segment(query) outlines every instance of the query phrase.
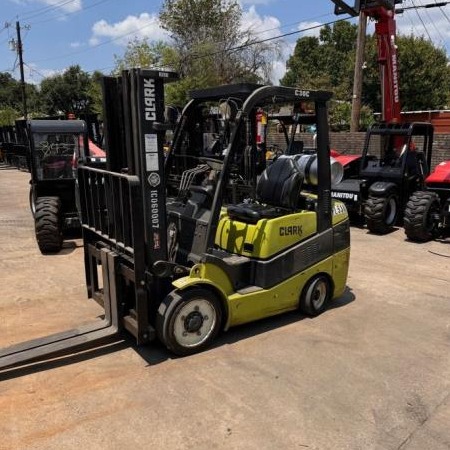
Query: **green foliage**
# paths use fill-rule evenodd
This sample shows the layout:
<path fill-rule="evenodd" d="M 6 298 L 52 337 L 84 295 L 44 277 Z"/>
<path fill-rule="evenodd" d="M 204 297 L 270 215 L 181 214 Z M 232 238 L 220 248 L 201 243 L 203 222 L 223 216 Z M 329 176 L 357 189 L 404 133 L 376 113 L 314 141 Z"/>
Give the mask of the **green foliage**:
<path fill-rule="evenodd" d="M 285 75 L 280 81 L 281 85 L 296 86 L 309 89 L 323 89 L 333 91 L 336 99 L 350 101 L 352 94 L 353 72 L 357 26 L 346 22 L 338 22 L 331 27 L 327 25 L 322 28 L 319 37 L 303 37 L 298 40 L 293 55 L 287 60 L 287 70 Z"/>
<path fill-rule="evenodd" d="M 9 106 L 7 106 L 2 109 L 0 109 L 0 126 L 10 125 L 14 125 L 15 120 L 19 117 L 19 115 L 18 111 L 13 108 Z"/>
<path fill-rule="evenodd" d="M 434 46 L 422 37 L 406 36 L 399 35 L 396 40 L 398 56 L 400 101 L 403 111 L 410 111 L 447 108 L 450 96 L 450 68 L 445 50 Z M 377 111 L 381 111 L 381 93 L 377 60 L 376 42 L 374 37 L 370 37 L 366 45 L 366 54 L 367 68 L 364 73 L 363 92 L 363 100 L 371 105 Z"/>
<path fill-rule="evenodd" d="M 293 55 L 288 59 L 286 75 L 280 81 L 283 85 L 314 89 L 331 90 L 334 94 L 334 99 L 345 103 L 337 103 L 331 108 L 330 117 L 334 129 L 347 129 L 350 121 L 350 105 L 352 93 L 357 26 L 344 22 L 338 22 L 331 27 L 327 26 L 322 27 L 319 37 L 303 37 L 298 40 Z M 398 51 L 400 97 L 402 110 L 416 110 L 439 109 L 447 107 L 450 99 L 450 68 L 445 50 L 434 47 L 432 43 L 422 38 L 399 35 L 396 40 Z M 364 72 L 362 98 L 361 125 L 365 129 L 370 122 L 371 111 L 381 111 L 381 85 L 379 74 L 376 38 L 372 36 L 367 36 L 365 54 L 366 68 Z"/>
<path fill-rule="evenodd" d="M 330 116 L 330 127 L 331 131 L 350 131 L 350 127 L 352 104 L 349 102 L 340 101 L 331 103 L 329 112 Z M 368 130 L 366 129 L 375 122 L 372 109 L 365 105 L 364 104 L 361 108 L 360 117 L 360 131 Z"/>
<path fill-rule="evenodd" d="M 145 39 L 133 38 L 135 39 L 127 43 L 127 47 L 123 56 L 114 55 L 115 61 L 115 67 L 113 71 L 113 75 L 118 75 L 123 69 L 138 68 L 161 68 L 166 65 L 166 61 L 169 57 L 170 47 L 162 41 L 158 41 L 150 43 Z"/>
<path fill-rule="evenodd" d="M 92 113 L 96 113 L 101 115 L 103 111 L 103 96 L 101 84 L 101 80 L 104 75 L 100 71 L 95 71 L 90 78 L 90 82 L 89 86 L 87 90 L 88 96 L 91 100 L 90 109 Z"/>
<path fill-rule="evenodd" d="M 243 31 L 241 27 L 242 10 L 237 0 L 165 0 L 160 13 L 161 26 L 168 31 L 173 42 L 172 53 L 164 58 L 165 66 L 170 58 L 170 66 L 182 75 L 183 81 L 169 87 L 169 97 L 174 100 L 179 101 L 186 98 L 187 89 L 200 88 L 216 85 L 247 81 L 252 82 L 268 82 L 269 78 L 272 58 L 277 52 L 277 47 L 271 43 L 256 43 L 257 39 L 256 35 L 249 30 Z"/>
<path fill-rule="evenodd" d="M 63 74 L 45 78 L 41 83 L 41 97 L 44 113 L 51 115 L 62 113 L 66 115 L 73 112 L 76 116 L 81 113 L 92 113 L 92 108 L 93 100 L 91 92 L 91 78 L 88 73 L 82 71 L 79 65 L 75 65 L 68 68 Z"/>
<path fill-rule="evenodd" d="M 239 25 L 242 12 L 238 2 L 234 0 L 165 0 L 162 7 L 159 17 L 163 28 L 169 32 L 175 44 L 175 47 L 182 53 L 188 54 L 192 48 L 202 43 L 212 42 L 221 43 L 227 39 L 234 42 L 240 33 L 239 28 L 235 25 Z"/>
<path fill-rule="evenodd" d="M 0 110 L 4 111 L 15 110 L 17 113 L 16 118 L 23 115 L 22 88 L 20 81 L 14 79 L 10 73 L 6 72 L 0 72 Z M 25 85 L 25 89 L 27 100 L 27 108 L 29 112 L 35 112 L 39 110 L 39 95 L 36 86 L 26 83 Z"/>

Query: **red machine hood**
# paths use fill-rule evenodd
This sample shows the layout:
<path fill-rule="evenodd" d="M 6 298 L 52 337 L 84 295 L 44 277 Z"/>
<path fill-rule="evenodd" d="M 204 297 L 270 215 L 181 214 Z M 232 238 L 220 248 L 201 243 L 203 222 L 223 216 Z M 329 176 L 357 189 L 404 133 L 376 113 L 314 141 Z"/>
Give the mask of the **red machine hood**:
<path fill-rule="evenodd" d="M 98 157 L 106 157 L 106 155 L 105 151 L 100 148 L 93 142 L 89 139 L 89 153 L 91 156 Z"/>
<path fill-rule="evenodd" d="M 331 150 L 330 152 L 330 156 L 332 157 L 340 163 L 341 163 L 344 168 L 351 163 L 361 158 L 361 155 L 348 155 L 346 154 L 344 155 L 335 150 Z"/>
<path fill-rule="evenodd" d="M 450 161 L 444 161 L 437 165 L 435 169 L 425 180 L 426 184 L 435 183 L 445 183 L 450 185 Z"/>

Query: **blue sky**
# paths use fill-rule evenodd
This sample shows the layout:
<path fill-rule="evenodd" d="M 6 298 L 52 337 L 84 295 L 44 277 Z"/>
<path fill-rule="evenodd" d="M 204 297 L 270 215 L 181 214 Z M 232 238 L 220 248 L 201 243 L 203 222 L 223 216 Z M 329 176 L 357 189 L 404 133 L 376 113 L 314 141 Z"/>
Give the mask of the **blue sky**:
<path fill-rule="evenodd" d="M 123 55 L 126 43 L 135 37 L 168 40 L 167 36 L 159 26 L 157 17 L 163 0 L 2 0 L 0 18 L 0 71 L 12 71 L 14 78 L 19 78 L 15 52 L 10 50 L 8 41 L 16 36 L 16 21 L 20 20 L 24 52 L 25 74 L 26 80 L 37 84 L 46 76 L 61 72 L 71 65 L 78 64 L 86 71 L 100 70 L 106 74 L 110 73 L 114 65 L 114 55 Z M 336 19 L 333 3 L 329 0 L 240 0 L 244 13 L 242 26 L 250 26 L 262 39 L 300 30 Z M 440 8 L 412 10 L 396 17 L 399 31 L 405 34 L 423 35 L 445 49 L 450 55 L 450 5 Z M 318 28 L 284 38 L 282 45 L 284 55 L 280 60 L 274 61 L 272 78 L 275 84 L 284 73 L 286 59 L 292 51 L 296 39 L 309 33 L 317 34 Z M 432 4 L 437 0 L 404 0 L 404 6 Z"/>

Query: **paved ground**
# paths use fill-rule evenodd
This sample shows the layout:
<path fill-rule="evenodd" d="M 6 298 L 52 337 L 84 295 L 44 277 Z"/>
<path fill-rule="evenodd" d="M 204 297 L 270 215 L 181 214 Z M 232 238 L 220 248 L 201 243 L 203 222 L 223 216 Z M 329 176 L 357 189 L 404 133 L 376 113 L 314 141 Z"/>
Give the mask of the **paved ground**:
<path fill-rule="evenodd" d="M 402 229 L 383 237 L 372 236 L 363 229 L 352 229 L 352 253 L 348 293 L 332 308 L 315 320 L 305 319 L 294 313 L 231 330 L 220 338 L 216 346 L 207 352 L 187 358 L 173 358 L 158 344 L 138 350 L 126 342 L 32 369 L 0 373 L 0 449 L 117 449 L 140 448 L 175 449 L 367 449 L 438 450 L 450 448 L 450 242 L 435 242 L 419 245 L 405 241 Z M 92 321 L 103 311 L 93 302 L 86 300 L 80 240 L 68 243 L 61 255 L 41 256 L 34 240 L 32 219 L 28 209 L 28 174 L 0 167 L 0 347 Z"/>

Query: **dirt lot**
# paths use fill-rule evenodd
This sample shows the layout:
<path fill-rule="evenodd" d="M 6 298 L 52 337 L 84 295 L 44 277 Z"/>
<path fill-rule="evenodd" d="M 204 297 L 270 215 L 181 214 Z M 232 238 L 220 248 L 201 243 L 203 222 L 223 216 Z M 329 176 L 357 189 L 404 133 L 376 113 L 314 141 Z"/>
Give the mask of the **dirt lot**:
<path fill-rule="evenodd" d="M 450 448 L 450 242 L 434 242 L 420 245 L 407 242 L 401 229 L 383 237 L 369 235 L 366 230 L 354 228 L 352 232 L 352 255 L 347 294 L 319 318 L 311 320 L 294 313 L 231 330 L 220 337 L 214 349 L 188 358 L 174 358 L 157 343 L 139 350 L 126 340 L 98 350 L 25 370 L 0 373 L 0 449 L 117 449 L 140 448 L 175 449 L 370 449 L 437 450 Z M 60 255 L 42 257 L 35 243 L 31 215 L 28 209 L 28 174 L 0 166 L 0 347 L 90 322 L 103 312 L 97 304 L 86 299 L 81 241 L 68 242 Z"/>

